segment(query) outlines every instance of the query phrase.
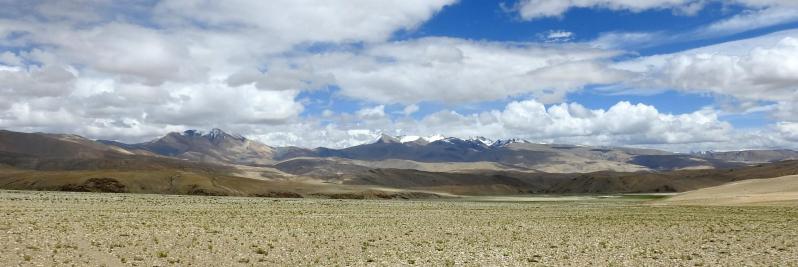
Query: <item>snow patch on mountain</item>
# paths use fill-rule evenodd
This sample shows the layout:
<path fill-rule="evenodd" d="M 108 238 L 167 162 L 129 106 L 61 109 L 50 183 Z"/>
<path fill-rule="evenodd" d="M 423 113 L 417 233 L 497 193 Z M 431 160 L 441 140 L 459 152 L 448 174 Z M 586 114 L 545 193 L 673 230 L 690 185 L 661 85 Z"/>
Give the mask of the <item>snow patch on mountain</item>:
<path fill-rule="evenodd" d="M 416 142 L 429 143 L 444 139 L 447 138 L 441 135 L 437 134 L 436 135 L 426 136 L 426 137 L 411 135 L 399 136 L 395 137 L 402 143 L 409 143 Z"/>

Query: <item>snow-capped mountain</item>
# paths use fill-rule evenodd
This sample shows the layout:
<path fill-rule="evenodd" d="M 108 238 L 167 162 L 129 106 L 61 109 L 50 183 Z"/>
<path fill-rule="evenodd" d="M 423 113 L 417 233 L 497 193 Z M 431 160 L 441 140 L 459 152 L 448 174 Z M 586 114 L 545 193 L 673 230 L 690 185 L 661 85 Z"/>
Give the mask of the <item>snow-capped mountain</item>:
<path fill-rule="evenodd" d="M 467 141 L 476 142 L 481 143 L 487 146 L 491 146 L 494 142 L 494 141 L 485 137 L 479 136 L 475 137 L 473 137 L 468 139 Z"/>

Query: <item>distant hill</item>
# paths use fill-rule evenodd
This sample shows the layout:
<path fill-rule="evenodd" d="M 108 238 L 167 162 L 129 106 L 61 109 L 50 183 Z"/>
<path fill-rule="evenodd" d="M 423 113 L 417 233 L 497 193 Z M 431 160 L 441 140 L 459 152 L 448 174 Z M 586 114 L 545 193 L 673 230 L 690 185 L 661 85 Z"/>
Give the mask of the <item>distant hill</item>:
<path fill-rule="evenodd" d="M 693 155 L 703 158 L 732 162 L 755 163 L 760 163 L 773 162 L 787 160 L 794 160 L 798 159 L 798 151 L 782 149 L 778 150 L 749 150 L 739 151 L 717 152 L 709 152 L 697 153 Z"/>
<path fill-rule="evenodd" d="M 381 162 L 380 167 L 406 169 L 410 161 L 421 167 L 412 169 L 423 170 L 424 163 L 480 163 L 489 162 L 496 163 L 489 169 L 498 169 L 515 170 L 522 169 L 556 173 L 580 173 L 602 171 L 632 172 L 637 171 L 664 171 L 684 169 L 719 168 L 741 166 L 741 162 L 728 162 L 724 160 L 700 157 L 694 155 L 678 154 L 658 150 L 608 147 L 595 147 L 549 144 L 537 144 L 518 139 L 487 142 L 481 138 L 463 140 L 458 138 L 445 138 L 429 142 L 401 142 L 399 138 L 384 135 L 373 143 L 340 149 L 318 148 L 314 149 L 290 148 L 278 149 L 274 159 L 278 168 L 297 158 L 304 160 L 314 158 L 326 159 L 326 165 L 356 164 L 362 166 L 374 166 L 373 162 Z M 476 169 L 461 164 L 461 169 Z M 315 165 L 324 165 L 323 161 L 314 161 Z M 391 166 L 391 162 L 399 164 Z"/>

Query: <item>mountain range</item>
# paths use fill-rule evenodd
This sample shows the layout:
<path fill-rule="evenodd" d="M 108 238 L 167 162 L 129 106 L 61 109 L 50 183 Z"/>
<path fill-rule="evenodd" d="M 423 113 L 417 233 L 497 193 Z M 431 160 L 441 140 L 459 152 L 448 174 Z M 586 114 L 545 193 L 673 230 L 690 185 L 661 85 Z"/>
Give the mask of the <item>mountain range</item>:
<path fill-rule="evenodd" d="M 73 135 L 0 131 L 0 188 L 53 190 L 76 189 L 105 191 L 109 188 L 124 188 L 123 192 L 280 196 L 378 196 L 397 197 L 453 194 L 585 193 L 650 192 L 673 192 L 717 185 L 725 181 L 754 178 L 766 178 L 770 174 L 790 175 L 798 168 L 792 160 L 798 159 L 798 152 L 790 150 L 759 150 L 681 154 L 658 150 L 616 147 L 597 147 L 534 143 L 520 139 L 492 140 L 482 137 L 464 139 L 440 136 L 427 137 L 382 135 L 372 143 L 339 149 L 325 148 L 274 147 L 217 129 L 206 132 L 192 130 L 171 133 L 148 142 L 133 144 L 102 140 L 93 140 Z"/>
<path fill-rule="evenodd" d="M 538 144 L 521 139 L 498 140 L 494 141 L 481 137 L 467 139 L 439 136 L 428 137 L 382 135 L 372 143 L 339 149 L 324 148 L 272 147 L 238 135 L 229 134 L 219 129 L 213 129 L 207 133 L 191 130 L 180 133 L 174 132 L 152 141 L 136 144 L 126 144 L 101 140 L 97 142 L 134 153 L 153 154 L 190 160 L 223 164 L 270 166 L 286 170 L 297 162 L 319 166 L 326 165 L 353 165 L 371 168 L 385 168 L 458 171 L 475 170 L 509 170 L 531 172 L 568 173 L 580 173 L 602 171 L 632 172 L 637 171 L 666 171 L 686 169 L 707 169 L 731 167 L 754 163 L 761 163 L 793 159 L 798 159 L 798 152 L 790 150 L 772 150 L 717 152 L 682 154 L 658 150 L 615 147 L 594 147 L 570 145 Z"/>

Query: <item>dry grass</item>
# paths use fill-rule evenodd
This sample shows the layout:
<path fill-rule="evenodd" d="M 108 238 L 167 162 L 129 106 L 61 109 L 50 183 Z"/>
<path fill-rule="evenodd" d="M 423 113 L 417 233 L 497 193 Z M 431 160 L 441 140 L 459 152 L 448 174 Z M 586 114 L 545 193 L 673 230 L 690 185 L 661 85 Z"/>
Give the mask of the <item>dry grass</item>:
<path fill-rule="evenodd" d="M 764 265 L 795 266 L 798 261 L 798 209 L 778 207 L 665 207 L 641 205 L 642 200 L 616 199 L 588 199 L 559 202 L 490 202 L 439 200 L 435 201 L 372 201 L 368 200 L 282 199 L 48 192 L 0 191 L 0 266 L 30 265 L 105 266 L 130 265 L 134 266 L 305 265 L 420 265 L 424 266 L 469 265 L 616 265 L 633 266 L 648 265 L 717 266 Z"/>

